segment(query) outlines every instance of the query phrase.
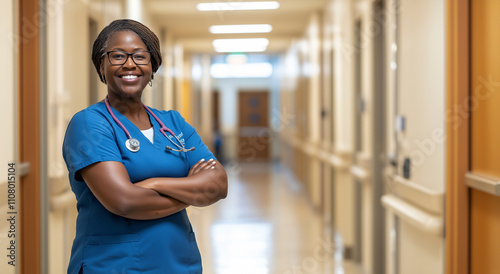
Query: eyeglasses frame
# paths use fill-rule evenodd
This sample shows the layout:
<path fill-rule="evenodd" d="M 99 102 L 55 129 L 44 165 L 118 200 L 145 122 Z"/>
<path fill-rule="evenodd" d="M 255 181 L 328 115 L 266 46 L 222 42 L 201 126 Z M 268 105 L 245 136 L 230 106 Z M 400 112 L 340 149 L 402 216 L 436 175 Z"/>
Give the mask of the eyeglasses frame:
<path fill-rule="evenodd" d="M 107 55 L 109 63 L 112 65 L 118 66 L 122 66 L 123 65 L 128 61 L 129 57 L 132 58 L 133 63 L 139 66 L 144 65 L 148 65 L 150 62 L 151 64 L 151 51 L 137 51 L 132 53 L 128 53 L 123 51 L 115 50 L 117 51 L 108 51 L 103 53 L 102 56 L 103 58 L 106 54 Z M 113 52 L 119 52 L 123 53 L 127 55 L 127 57 L 122 64 L 113 64 L 110 59 L 109 54 Z M 141 52 L 147 52 L 150 54 L 150 58 L 148 62 L 149 63 L 143 64 L 137 64 L 134 59 L 132 54 L 139 53 Z"/>

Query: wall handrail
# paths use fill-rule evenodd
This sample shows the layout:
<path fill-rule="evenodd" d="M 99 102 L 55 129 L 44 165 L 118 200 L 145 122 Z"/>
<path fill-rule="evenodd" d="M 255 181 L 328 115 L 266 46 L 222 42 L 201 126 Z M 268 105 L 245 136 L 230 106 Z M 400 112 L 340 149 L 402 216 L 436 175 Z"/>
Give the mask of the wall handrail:
<path fill-rule="evenodd" d="M 465 174 L 465 181 L 466 185 L 472 188 L 491 194 L 491 195 L 500 196 L 500 180 L 489 176 L 484 175 L 480 175 L 476 173 L 470 172 L 469 172 Z"/>
<path fill-rule="evenodd" d="M 70 206 L 74 206 L 76 202 L 75 196 L 73 192 L 69 189 L 59 194 L 55 195 L 50 198 L 50 207 L 51 211 L 57 211 L 66 208 Z"/>
<path fill-rule="evenodd" d="M 444 211 L 444 192 L 440 192 L 431 190 L 416 183 L 406 179 L 398 175 L 393 174 L 389 176 L 393 183 L 394 192 L 398 194 L 401 198 L 412 203 L 421 208 L 432 213 L 441 215 Z"/>
<path fill-rule="evenodd" d="M 350 165 L 350 162 L 345 157 L 341 157 L 335 154 L 331 154 L 328 159 L 328 161 L 333 167 L 338 169 L 345 170 L 349 169 Z"/>
<path fill-rule="evenodd" d="M 387 194 L 381 197 L 382 205 L 386 208 L 391 210 L 395 215 L 417 228 L 423 231 L 434 235 L 443 236 L 444 231 L 443 216 L 438 216 L 427 212 L 391 194 Z"/>
<path fill-rule="evenodd" d="M 358 179 L 357 181 L 364 183 L 366 183 L 370 181 L 371 180 L 367 180 L 370 178 L 369 172 L 365 169 L 359 166 L 355 165 L 354 165 L 350 167 L 350 173 L 357 179 Z"/>

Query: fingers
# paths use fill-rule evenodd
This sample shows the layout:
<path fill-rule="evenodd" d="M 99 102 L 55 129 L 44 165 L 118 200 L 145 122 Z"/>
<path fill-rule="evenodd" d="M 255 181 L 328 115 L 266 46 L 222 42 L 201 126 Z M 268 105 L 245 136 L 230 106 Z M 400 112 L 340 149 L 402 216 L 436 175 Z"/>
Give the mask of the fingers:
<path fill-rule="evenodd" d="M 209 161 L 204 161 L 201 163 L 200 164 L 197 168 L 198 168 L 198 171 L 204 170 L 214 167 L 215 163 L 216 165 L 216 160 L 212 159 L 207 160 Z"/>
<path fill-rule="evenodd" d="M 192 167 L 193 173 L 196 173 L 204 169 L 202 168 L 206 165 L 207 161 L 206 163 L 205 159 L 202 159 Z"/>
<path fill-rule="evenodd" d="M 213 159 L 211 159 L 208 161 L 208 165 L 206 169 L 207 169 L 209 168 L 214 169 L 216 164 L 217 164 L 217 161 Z"/>
<path fill-rule="evenodd" d="M 206 161 L 203 159 L 202 159 L 199 161 L 194 165 L 191 168 L 188 175 L 192 175 L 204 170 L 212 168 L 212 169 L 215 168 L 217 161 L 213 159 Z"/>
<path fill-rule="evenodd" d="M 188 175 L 189 176 L 193 175 L 197 169 L 200 164 L 205 160 L 203 159 L 200 160 L 190 168 Z"/>

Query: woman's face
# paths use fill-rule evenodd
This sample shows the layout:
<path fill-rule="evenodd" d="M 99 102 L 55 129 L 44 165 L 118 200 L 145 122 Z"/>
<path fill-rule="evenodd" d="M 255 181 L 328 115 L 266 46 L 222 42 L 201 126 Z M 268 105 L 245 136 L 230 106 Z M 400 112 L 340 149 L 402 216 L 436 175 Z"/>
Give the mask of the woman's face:
<path fill-rule="evenodd" d="M 104 75 L 108 88 L 108 94 L 113 95 L 123 99 L 128 98 L 140 97 L 144 88 L 152 78 L 152 66 L 150 61 L 147 65 L 137 65 L 132 59 L 130 55 L 123 65 L 115 65 L 111 64 L 107 55 L 104 55 L 101 65 L 101 74 Z M 139 36 L 134 31 L 119 31 L 112 34 L 107 41 L 107 46 L 104 52 L 113 51 L 122 51 L 126 53 L 131 53 L 139 51 L 147 51 L 147 47 Z"/>

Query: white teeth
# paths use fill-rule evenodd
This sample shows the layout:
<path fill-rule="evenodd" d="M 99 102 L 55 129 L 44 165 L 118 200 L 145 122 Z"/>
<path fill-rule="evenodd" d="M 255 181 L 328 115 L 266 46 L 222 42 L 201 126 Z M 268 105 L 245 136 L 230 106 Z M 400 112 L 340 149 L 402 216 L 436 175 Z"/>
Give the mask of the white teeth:
<path fill-rule="evenodd" d="M 137 75 L 125 75 L 120 77 L 122 77 L 122 78 L 130 80 L 138 78 L 137 77 Z"/>

